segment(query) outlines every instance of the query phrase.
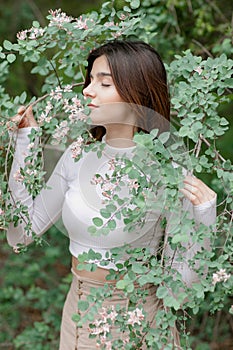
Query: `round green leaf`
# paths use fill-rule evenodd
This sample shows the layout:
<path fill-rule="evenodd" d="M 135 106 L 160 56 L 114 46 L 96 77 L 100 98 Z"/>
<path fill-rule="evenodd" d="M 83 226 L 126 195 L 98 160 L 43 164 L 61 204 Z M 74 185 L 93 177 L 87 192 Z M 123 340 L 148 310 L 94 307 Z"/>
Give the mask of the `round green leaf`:
<path fill-rule="evenodd" d="M 11 50 L 13 45 L 10 41 L 6 40 L 4 40 L 3 45 L 3 47 L 7 50 Z"/>
<path fill-rule="evenodd" d="M 103 220 L 101 218 L 97 217 L 94 217 L 96 218 L 92 218 L 94 219 L 92 220 L 95 226 L 100 227 L 103 225 Z"/>
<path fill-rule="evenodd" d="M 168 294 L 168 289 L 166 287 L 162 286 L 160 286 L 157 290 L 156 294 L 159 299 L 161 299 L 165 298 Z"/>
<path fill-rule="evenodd" d="M 9 63 L 13 63 L 16 59 L 16 55 L 14 54 L 8 54 L 7 56 L 7 60 Z"/>
<path fill-rule="evenodd" d="M 132 0 L 130 3 L 130 7 L 133 9 L 137 9 L 140 5 L 140 0 Z"/>
<path fill-rule="evenodd" d="M 116 227 L 116 221 L 114 220 L 110 220 L 108 223 L 108 228 L 112 230 L 114 230 Z"/>
<path fill-rule="evenodd" d="M 81 311 L 86 311 L 88 309 L 89 305 L 89 303 L 87 301 L 81 300 L 79 301 L 78 302 L 78 309 Z"/>

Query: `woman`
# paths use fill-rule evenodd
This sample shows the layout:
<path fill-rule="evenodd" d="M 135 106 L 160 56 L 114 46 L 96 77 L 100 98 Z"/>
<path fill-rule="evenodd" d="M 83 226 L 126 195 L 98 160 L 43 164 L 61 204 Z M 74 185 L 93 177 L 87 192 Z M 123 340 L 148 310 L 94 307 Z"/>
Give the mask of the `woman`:
<path fill-rule="evenodd" d="M 101 158 L 98 158 L 95 152 L 88 152 L 77 162 L 73 161 L 71 147 L 64 153 L 53 172 L 48 182 L 48 189 L 43 189 L 39 195 L 33 200 L 21 184 L 17 183 L 14 179 L 14 175 L 23 161 L 29 142 L 27 137 L 32 127 L 37 127 L 32 111 L 21 108 L 14 120 L 19 122 L 16 150 L 10 177 L 10 188 L 15 200 L 20 200 L 28 207 L 33 231 L 38 235 L 42 234 L 62 215 L 63 221 L 69 235 L 72 264 L 73 281 L 64 306 L 61 330 L 60 350 L 73 350 L 96 349 L 96 339 L 89 339 L 88 326 L 79 329 L 71 319 L 72 315 L 77 312 L 77 301 L 85 297 L 89 292 L 89 288 L 101 286 L 105 283 L 108 269 L 100 266 L 93 272 L 77 269 L 79 254 L 86 252 L 91 248 L 103 255 L 113 247 L 121 247 L 126 243 L 133 247 L 147 247 L 157 251 L 162 235 L 161 225 L 156 225 L 160 219 L 159 215 L 153 220 L 153 227 L 145 225 L 139 231 L 131 233 L 123 232 L 123 225 L 119 224 L 114 231 L 105 236 L 95 237 L 88 232 L 88 228 L 92 223 L 92 218 L 98 216 L 100 209 L 103 205 L 103 194 L 93 184 L 93 177 L 97 173 L 103 176 L 107 173 L 109 160 L 116 156 L 125 154 L 131 157 L 134 147 L 133 137 L 136 131 L 142 130 L 148 132 L 159 124 L 160 130 L 167 128 L 170 114 L 170 107 L 165 68 L 157 52 L 150 46 L 142 42 L 120 41 L 115 41 L 106 44 L 92 51 L 89 56 L 86 79 L 83 91 L 83 96 L 89 100 L 90 116 L 94 127 L 91 131 L 95 138 L 105 143 L 105 148 Z M 214 224 L 215 218 L 216 194 L 200 180 L 186 175 L 182 192 L 190 205 L 188 209 L 196 221 L 209 225 Z M 8 231 L 8 243 L 14 247 L 18 243 L 29 244 L 33 238 L 24 236 L 23 224 L 16 227 L 11 224 Z M 151 288 L 144 308 L 153 329 L 155 325 L 153 320 L 160 303 L 156 297 L 156 290 Z M 196 279 L 195 273 L 189 269 L 187 264 L 181 264 L 177 263 L 176 267 L 182 275 L 185 283 L 189 285 Z M 197 246 L 184 253 L 187 260 L 201 247 Z M 174 329 L 172 341 L 174 348 L 179 348 L 179 339 Z M 117 293 L 110 301 L 106 301 L 105 305 L 111 305 L 117 302 Z M 123 306 L 127 306 L 127 299 L 123 298 L 120 302 Z M 144 114 L 143 108 L 153 112 Z M 147 349 L 144 343 L 141 348 Z M 169 248 L 166 252 L 169 256 Z"/>

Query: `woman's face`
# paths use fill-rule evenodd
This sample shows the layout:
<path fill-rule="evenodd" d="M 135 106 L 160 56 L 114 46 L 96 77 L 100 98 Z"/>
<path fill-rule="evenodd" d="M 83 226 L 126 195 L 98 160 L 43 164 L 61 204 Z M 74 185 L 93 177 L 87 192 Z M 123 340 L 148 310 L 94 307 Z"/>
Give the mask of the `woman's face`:
<path fill-rule="evenodd" d="M 108 127 L 112 124 L 129 124 L 130 110 L 129 105 L 125 103 L 118 93 L 114 84 L 108 62 L 106 57 L 103 55 L 95 59 L 92 68 L 90 75 L 90 83 L 83 91 L 84 97 L 92 99 L 88 106 L 91 110 L 90 117 L 93 124 L 100 125 L 108 126 Z"/>
<path fill-rule="evenodd" d="M 91 98 L 90 107 L 92 109 L 97 108 L 104 104 L 119 102 L 123 102 L 122 98 L 119 95 L 113 82 L 112 77 L 108 63 L 106 58 L 103 54 L 94 61 L 90 75 L 90 83 L 83 91 L 84 96 Z"/>

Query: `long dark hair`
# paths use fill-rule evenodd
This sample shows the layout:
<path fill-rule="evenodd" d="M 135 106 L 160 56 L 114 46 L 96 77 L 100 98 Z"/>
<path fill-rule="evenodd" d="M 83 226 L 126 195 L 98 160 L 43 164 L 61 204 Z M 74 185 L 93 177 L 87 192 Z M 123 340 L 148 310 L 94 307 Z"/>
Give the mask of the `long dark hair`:
<path fill-rule="evenodd" d="M 170 119 L 170 102 L 167 81 L 166 71 L 163 63 L 159 55 L 155 49 L 142 41 L 116 40 L 105 44 L 94 50 L 90 53 L 87 60 L 88 64 L 84 88 L 90 84 L 90 75 L 95 59 L 103 55 L 107 58 L 113 81 L 117 91 L 122 99 L 126 102 L 138 107 L 142 107 L 138 114 L 140 119 L 138 129 L 148 132 L 152 129 L 156 127 L 160 129 L 166 129 Z M 104 128 L 99 126 L 92 129 L 92 135 L 98 139 L 106 132 Z"/>

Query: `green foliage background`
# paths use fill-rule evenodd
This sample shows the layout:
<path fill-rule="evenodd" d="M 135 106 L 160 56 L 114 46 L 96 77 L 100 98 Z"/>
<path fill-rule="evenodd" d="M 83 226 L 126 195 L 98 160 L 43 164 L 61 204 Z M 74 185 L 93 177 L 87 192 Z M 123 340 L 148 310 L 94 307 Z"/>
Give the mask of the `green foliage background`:
<path fill-rule="evenodd" d="M 3 237 L 0 250 L 0 279 L 1 283 L 0 298 L 0 349 L 15 349 L 36 350 L 57 349 L 62 306 L 70 281 L 70 255 L 68 251 L 68 239 L 53 227 L 46 236 L 47 245 L 40 247 L 32 246 L 26 254 L 14 255 Z M 214 55 L 227 54 L 229 58 L 233 53 L 232 44 L 232 28 L 231 24 L 232 8 L 231 1 L 226 0 L 222 1 L 186 0 L 171 0 L 167 1 L 145 0 L 141 2 L 145 13 L 149 15 L 148 26 L 144 39 L 151 42 L 158 50 L 168 64 L 174 59 L 174 55 L 190 48 L 194 54 L 200 55 L 204 58 Z M 0 38 L 1 43 L 6 39 L 14 42 L 16 33 L 20 30 L 31 27 L 32 20 L 38 20 L 42 26 L 46 23 L 45 17 L 49 9 L 61 8 L 66 13 L 76 17 L 82 13 L 98 7 L 104 1 L 38 1 L 28 0 L 0 2 Z M 189 322 L 193 349 L 232 349 L 232 338 L 233 322 L 228 310 L 233 301 L 229 301 L 228 305 L 214 315 L 209 315 L 207 303 Z M 30 75 L 32 64 L 18 60 L 15 64 L 11 66 L 9 77 L 5 84 L 6 90 L 10 96 L 15 96 L 26 90 L 32 96 L 39 96 L 42 81 L 39 75 Z M 222 137 L 218 139 L 218 145 L 224 158 L 232 158 L 232 126 Z M 220 114 L 224 115 L 232 123 L 231 118 L 232 102 L 221 107 Z M 113 1 L 116 8 L 121 8 L 128 4 L 122 0 Z M 212 180 L 211 175 L 199 174 L 209 184 Z M 152 38 L 151 33 L 156 33 Z"/>

